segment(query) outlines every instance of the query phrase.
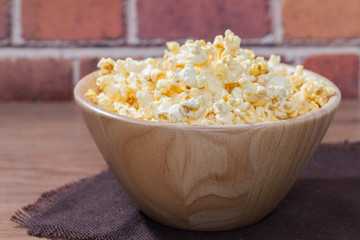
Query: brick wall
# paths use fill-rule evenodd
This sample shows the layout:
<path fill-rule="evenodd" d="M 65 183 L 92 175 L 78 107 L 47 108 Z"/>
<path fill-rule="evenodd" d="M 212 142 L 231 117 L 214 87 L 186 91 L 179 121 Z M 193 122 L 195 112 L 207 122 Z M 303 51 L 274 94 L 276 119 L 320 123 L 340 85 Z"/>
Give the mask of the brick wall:
<path fill-rule="evenodd" d="M 170 39 L 182 42 L 189 37 L 211 40 L 218 34 L 223 34 L 228 27 L 242 38 L 242 46 L 254 50 L 256 54 L 268 56 L 272 53 L 281 55 L 286 62 L 293 64 L 303 64 L 307 68 L 325 75 L 336 83 L 342 91 L 344 98 L 359 98 L 360 14 L 360 0 L 196 0 L 44 0 L 0 0 L 0 100 L 71 100 L 73 86 L 81 77 L 94 70 L 98 58 L 103 56 L 116 58 L 135 57 L 162 56 L 165 41 Z"/>

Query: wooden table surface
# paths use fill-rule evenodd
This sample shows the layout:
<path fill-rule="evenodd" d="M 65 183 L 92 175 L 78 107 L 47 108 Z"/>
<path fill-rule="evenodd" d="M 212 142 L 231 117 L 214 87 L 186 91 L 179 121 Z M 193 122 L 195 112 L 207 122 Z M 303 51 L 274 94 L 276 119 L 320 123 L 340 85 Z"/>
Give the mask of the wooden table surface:
<path fill-rule="evenodd" d="M 27 204 L 32 203 L 39 197 L 41 193 L 79 179 L 94 175 L 107 167 L 91 138 L 73 101 L 64 103 L 0 103 L 0 239 L 34 239 L 36 238 L 27 236 L 26 229 L 17 225 L 9 220 L 12 214 L 18 209 Z M 336 115 L 323 141 L 324 142 L 360 141 L 360 102 L 356 100 L 342 102 Z"/>

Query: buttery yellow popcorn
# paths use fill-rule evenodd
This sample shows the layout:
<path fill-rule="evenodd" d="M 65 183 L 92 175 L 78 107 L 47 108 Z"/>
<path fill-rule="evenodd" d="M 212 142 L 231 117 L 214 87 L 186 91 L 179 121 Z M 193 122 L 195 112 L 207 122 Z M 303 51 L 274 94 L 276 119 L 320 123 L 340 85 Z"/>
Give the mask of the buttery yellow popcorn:
<path fill-rule="evenodd" d="M 187 124 L 216 125 L 225 125 L 270 122 L 294 118 L 315 111 L 327 103 L 328 99 L 335 94 L 335 90 L 327 85 L 322 81 L 303 73 L 303 66 L 297 66 L 295 73 L 288 73 L 286 69 L 280 65 L 280 57 L 272 55 L 268 62 L 262 57 L 256 57 L 253 51 L 240 48 L 241 39 L 228 29 L 224 36 L 220 35 L 216 36 L 213 43 L 202 40 L 187 40 L 184 45 L 180 45 L 176 42 L 168 42 L 166 50 L 162 59 L 147 58 L 141 61 L 137 61 L 130 58 L 115 61 L 109 58 L 104 58 L 98 63 L 99 73 L 96 83 L 99 89 L 90 89 L 86 94 L 89 100 L 107 110 L 118 114 L 145 120 L 164 122 L 181 122 Z"/>

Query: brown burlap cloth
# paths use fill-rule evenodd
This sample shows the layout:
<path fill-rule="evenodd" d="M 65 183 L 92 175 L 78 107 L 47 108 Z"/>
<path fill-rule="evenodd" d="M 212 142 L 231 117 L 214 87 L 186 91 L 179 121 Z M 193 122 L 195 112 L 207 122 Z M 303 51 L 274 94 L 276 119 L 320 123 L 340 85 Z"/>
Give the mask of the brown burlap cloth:
<path fill-rule="evenodd" d="M 218 232 L 198 232 L 175 229 L 157 223 L 148 218 L 137 209 L 122 189 L 109 170 L 97 175 L 43 194 L 36 203 L 27 206 L 15 213 L 11 220 L 27 227 L 29 235 L 52 238 L 81 239 L 238 239 L 332 239 L 360 239 L 360 143 L 321 146 L 320 147 L 303 174 L 291 190 L 271 214 L 256 224 L 237 230 Z"/>

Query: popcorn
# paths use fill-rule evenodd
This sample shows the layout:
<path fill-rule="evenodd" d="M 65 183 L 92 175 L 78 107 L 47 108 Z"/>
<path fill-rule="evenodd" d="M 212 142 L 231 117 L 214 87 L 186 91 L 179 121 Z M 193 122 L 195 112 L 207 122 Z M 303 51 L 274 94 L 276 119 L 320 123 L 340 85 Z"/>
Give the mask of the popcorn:
<path fill-rule="evenodd" d="M 186 60 L 183 70 L 182 70 L 177 74 L 174 76 L 177 78 L 181 81 L 184 81 L 186 85 L 187 86 L 193 88 L 193 87 L 197 87 L 197 75 L 194 68 L 194 64 L 193 61 L 189 60 L 187 62 Z"/>
<path fill-rule="evenodd" d="M 188 57 L 192 60 L 190 61 L 194 64 L 200 65 L 206 63 L 208 60 L 208 56 L 207 52 L 203 48 L 200 41 L 195 41 L 194 46 L 190 51 Z"/>
<path fill-rule="evenodd" d="M 206 104 L 204 96 L 199 96 L 199 97 L 195 99 L 191 99 L 180 104 L 180 113 L 184 116 L 195 119 L 197 119 L 204 113 L 206 108 L 205 104 Z"/>
<path fill-rule="evenodd" d="M 217 125 L 245 124 L 263 122 L 270 122 L 294 118 L 317 110 L 328 102 L 329 98 L 335 94 L 335 90 L 323 82 L 303 73 L 303 66 L 297 66 L 295 72 L 290 74 L 286 69 L 280 65 L 280 57 L 272 54 L 268 62 L 262 57 L 257 57 L 253 51 L 240 48 L 241 39 L 228 29 L 224 36 L 220 35 L 216 36 L 213 43 L 202 40 L 187 40 L 184 45 L 180 45 L 176 42 L 166 42 L 168 49 L 162 59 L 149 58 L 139 61 L 128 58 L 124 60 L 115 60 L 108 58 L 101 59 L 98 64 L 99 70 L 96 82 L 98 89 L 90 89 L 85 96 L 92 102 L 107 110 L 122 115 L 152 121 L 190 124 Z"/>
<path fill-rule="evenodd" d="M 113 59 L 109 58 L 102 58 L 97 65 L 98 68 L 100 68 L 99 74 L 100 76 L 104 75 L 111 74 L 113 69 L 114 69 L 115 61 Z"/>

